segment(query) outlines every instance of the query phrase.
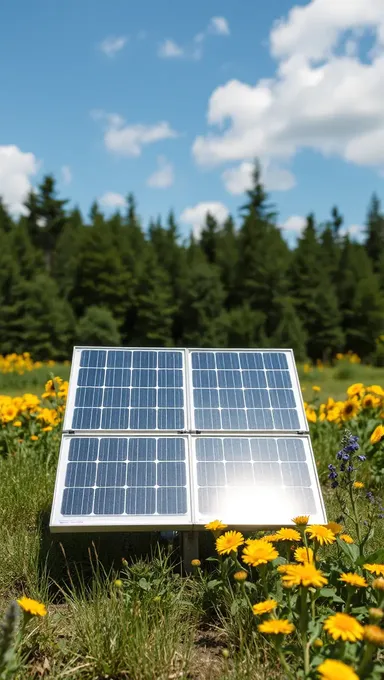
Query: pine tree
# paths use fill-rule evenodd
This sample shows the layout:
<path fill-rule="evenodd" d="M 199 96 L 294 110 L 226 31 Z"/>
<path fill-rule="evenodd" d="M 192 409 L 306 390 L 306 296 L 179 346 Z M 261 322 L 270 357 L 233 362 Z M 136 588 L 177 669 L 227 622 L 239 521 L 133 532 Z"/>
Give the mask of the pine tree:
<path fill-rule="evenodd" d="M 217 255 L 219 240 L 219 226 L 215 217 L 208 212 L 206 216 L 205 223 L 200 235 L 200 245 L 209 263 L 214 264 L 217 260 Z"/>
<path fill-rule="evenodd" d="M 217 250 L 217 261 L 223 286 L 226 293 L 226 307 L 229 309 L 234 306 L 237 298 L 237 289 L 238 267 L 239 253 L 238 236 L 233 219 L 230 215 L 224 223 L 219 235 Z"/>
<path fill-rule="evenodd" d="M 65 206 L 68 200 L 59 200 L 56 195 L 55 179 L 52 175 L 47 175 L 39 186 L 37 195 L 33 192 L 30 193 L 25 204 L 28 211 L 27 222 L 29 234 L 33 244 L 42 250 L 45 256 L 47 270 L 50 272 L 52 268 L 52 257 L 56 244 L 57 240 L 62 232 L 66 223 L 66 219 Z"/>
<path fill-rule="evenodd" d="M 224 310 L 217 321 L 217 332 L 219 339 L 223 341 L 223 346 L 234 347 L 238 348 L 241 347 L 247 348 L 268 346 L 268 342 L 265 334 L 265 317 L 263 313 L 259 311 L 251 309 L 248 303 L 245 303 L 241 306 L 232 308 L 228 311 Z"/>
<path fill-rule="evenodd" d="M 57 241 L 53 257 L 52 274 L 56 281 L 61 295 L 68 300 L 73 291 L 75 283 L 75 277 L 77 266 L 78 251 L 81 245 L 81 241 L 84 227 L 81 213 L 79 209 L 75 208 L 69 215 L 66 223 Z"/>
<path fill-rule="evenodd" d="M 7 233 L 11 231 L 14 225 L 13 221 L 3 201 L 0 196 L 0 232 L 4 232 Z"/>
<path fill-rule="evenodd" d="M 118 325 L 110 311 L 104 307 L 91 306 L 86 309 L 84 315 L 79 321 L 76 327 L 76 344 L 94 346 L 119 346 L 121 343 L 121 337 L 119 332 Z"/>
<path fill-rule="evenodd" d="M 270 345 L 277 348 L 292 349 L 297 361 L 302 361 L 306 359 L 307 353 L 306 349 L 308 337 L 306 332 L 291 298 L 285 297 L 276 301 L 277 308 L 276 315 L 279 320 L 274 334 L 271 340 Z"/>
<path fill-rule="evenodd" d="M 381 207 L 380 202 L 376 194 L 373 194 L 368 210 L 366 232 L 366 242 L 365 244 L 367 252 L 372 261 L 373 261 L 375 270 L 378 270 L 378 264 L 384 252 L 384 217 L 381 211 Z"/>

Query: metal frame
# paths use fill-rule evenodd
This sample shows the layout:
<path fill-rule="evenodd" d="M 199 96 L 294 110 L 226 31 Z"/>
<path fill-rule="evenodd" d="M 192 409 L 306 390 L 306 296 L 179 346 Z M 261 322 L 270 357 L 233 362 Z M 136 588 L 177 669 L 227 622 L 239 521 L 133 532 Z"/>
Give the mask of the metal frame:
<path fill-rule="evenodd" d="M 192 348 L 136 347 L 108 347 L 76 346 L 73 351 L 68 397 L 51 515 L 50 526 L 52 532 L 163 530 L 174 528 L 181 531 L 200 530 L 209 519 L 200 517 L 198 512 L 195 444 L 197 437 L 270 438 L 302 438 L 306 444 L 308 470 L 320 505 L 315 521 L 326 522 L 326 515 L 314 458 L 293 351 L 285 349 L 233 348 Z M 184 438 L 186 443 L 187 494 L 188 514 L 183 516 L 130 515 L 98 516 L 94 515 L 74 516 L 64 516 L 60 514 L 68 456 L 69 442 L 72 437 L 83 437 L 166 438 L 171 436 L 179 436 Z M 176 430 L 72 430 L 70 421 L 73 415 L 81 353 L 84 350 L 101 350 L 156 351 L 180 352 L 183 356 L 184 396 L 184 412 L 185 428 L 183 432 Z M 198 433 L 194 428 L 194 415 L 191 352 L 242 352 L 259 353 L 280 352 L 286 355 L 297 406 L 296 408 L 301 426 L 300 430 L 205 430 Z M 245 529 L 257 528 L 254 524 L 244 525 Z M 265 523 L 263 527 L 278 525 Z"/>

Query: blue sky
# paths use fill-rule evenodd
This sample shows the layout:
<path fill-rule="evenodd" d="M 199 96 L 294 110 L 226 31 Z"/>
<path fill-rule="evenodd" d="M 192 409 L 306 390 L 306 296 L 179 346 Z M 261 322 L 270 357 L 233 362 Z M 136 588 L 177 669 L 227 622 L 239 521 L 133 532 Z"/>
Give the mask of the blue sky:
<path fill-rule="evenodd" d="M 249 178 L 252 157 L 261 157 L 267 185 L 280 213 L 279 222 L 290 240 L 299 232 L 303 216 L 313 209 L 321 221 L 336 202 L 345 217 L 346 228 L 356 235 L 364 221 L 368 200 L 373 191 L 384 197 L 384 93 L 380 93 L 384 75 L 384 13 L 382 0 L 314 0 L 303 2 L 276 0 L 266 3 L 247 0 L 237 3 L 227 0 L 187 3 L 173 0 L 130 2 L 126 0 L 12 0 L 1 5 L 0 79 L 1 83 L 0 129 L 0 193 L 14 210 L 19 210 L 25 191 L 50 171 L 58 177 L 60 192 L 86 213 L 96 197 L 111 211 L 130 190 L 135 194 L 144 222 L 173 208 L 185 234 L 194 226 L 197 230 L 207 205 L 222 219 L 227 209 L 235 215 Z"/>

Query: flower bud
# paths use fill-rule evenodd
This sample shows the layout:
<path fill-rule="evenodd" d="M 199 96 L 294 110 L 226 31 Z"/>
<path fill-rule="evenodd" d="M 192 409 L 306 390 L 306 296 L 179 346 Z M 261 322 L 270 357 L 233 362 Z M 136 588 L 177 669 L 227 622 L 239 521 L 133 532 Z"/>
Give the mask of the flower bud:
<path fill-rule="evenodd" d="M 372 583 L 372 587 L 377 590 L 382 591 L 384 591 L 384 578 L 380 577 L 375 579 L 374 580 Z"/>
<path fill-rule="evenodd" d="M 242 582 L 246 580 L 248 576 L 247 572 L 244 570 L 240 570 L 234 573 L 234 579 L 239 582 Z"/>
<path fill-rule="evenodd" d="M 121 579 L 116 579 L 114 582 L 114 586 L 119 589 L 121 589 L 123 587 L 123 583 Z"/>
<path fill-rule="evenodd" d="M 369 611 L 370 618 L 373 620 L 380 621 L 383 617 L 384 613 L 382 609 L 377 607 L 378 608 L 370 608 Z"/>
<path fill-rule="evenodd" d="M 201 561 L 198 559 L 194 559 L 191 561 L 191 565 L 194 567 L 200 567 L 201 565 Z"/>

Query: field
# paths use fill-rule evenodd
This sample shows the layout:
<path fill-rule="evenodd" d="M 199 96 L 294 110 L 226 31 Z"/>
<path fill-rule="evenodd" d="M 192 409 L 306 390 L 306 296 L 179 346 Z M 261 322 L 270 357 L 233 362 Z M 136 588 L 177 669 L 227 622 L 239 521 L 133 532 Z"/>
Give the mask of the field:
<path fill-rule="evenodd" d="M 189 576 L 181 575 L 178 537 L 170 543 L 154 533 L 145 534 L 81 535 L 51 536 L 48 528 L 62 415 L 65 405 L 69 365 L 46 365 L 21 373 L 0 373 L 0 394 L 17 399 L 0 398 L 2 425 L 0 437 L 0 616 L 5 616 L 0 633 L 0 680 L 35 678 L 101 680 L 243 679 L 324 678 L 328 680 L 380 679 L 383 669 L 384 634 L 381 608 L 384 600 L 384 519 L 379 498 L 383 480 L 383 423 L 384 393 L 384 370 L 342 361 L 331 367 L 298 367 L 329 519 L 335 522 L 327 527 L 308 527 L 306 518 L 297 518 L 295 529 L 253 535 L 246 545 L 240 532 L 228 533 L 225 527 L 212 526 L 201 536 L 200 557 Z M 38 406 L 31 396 L 44 393 Z M 49 382 L 51 374 L 62 379 Z M 343 445 L 339 442 L 348 427 Z"/>

